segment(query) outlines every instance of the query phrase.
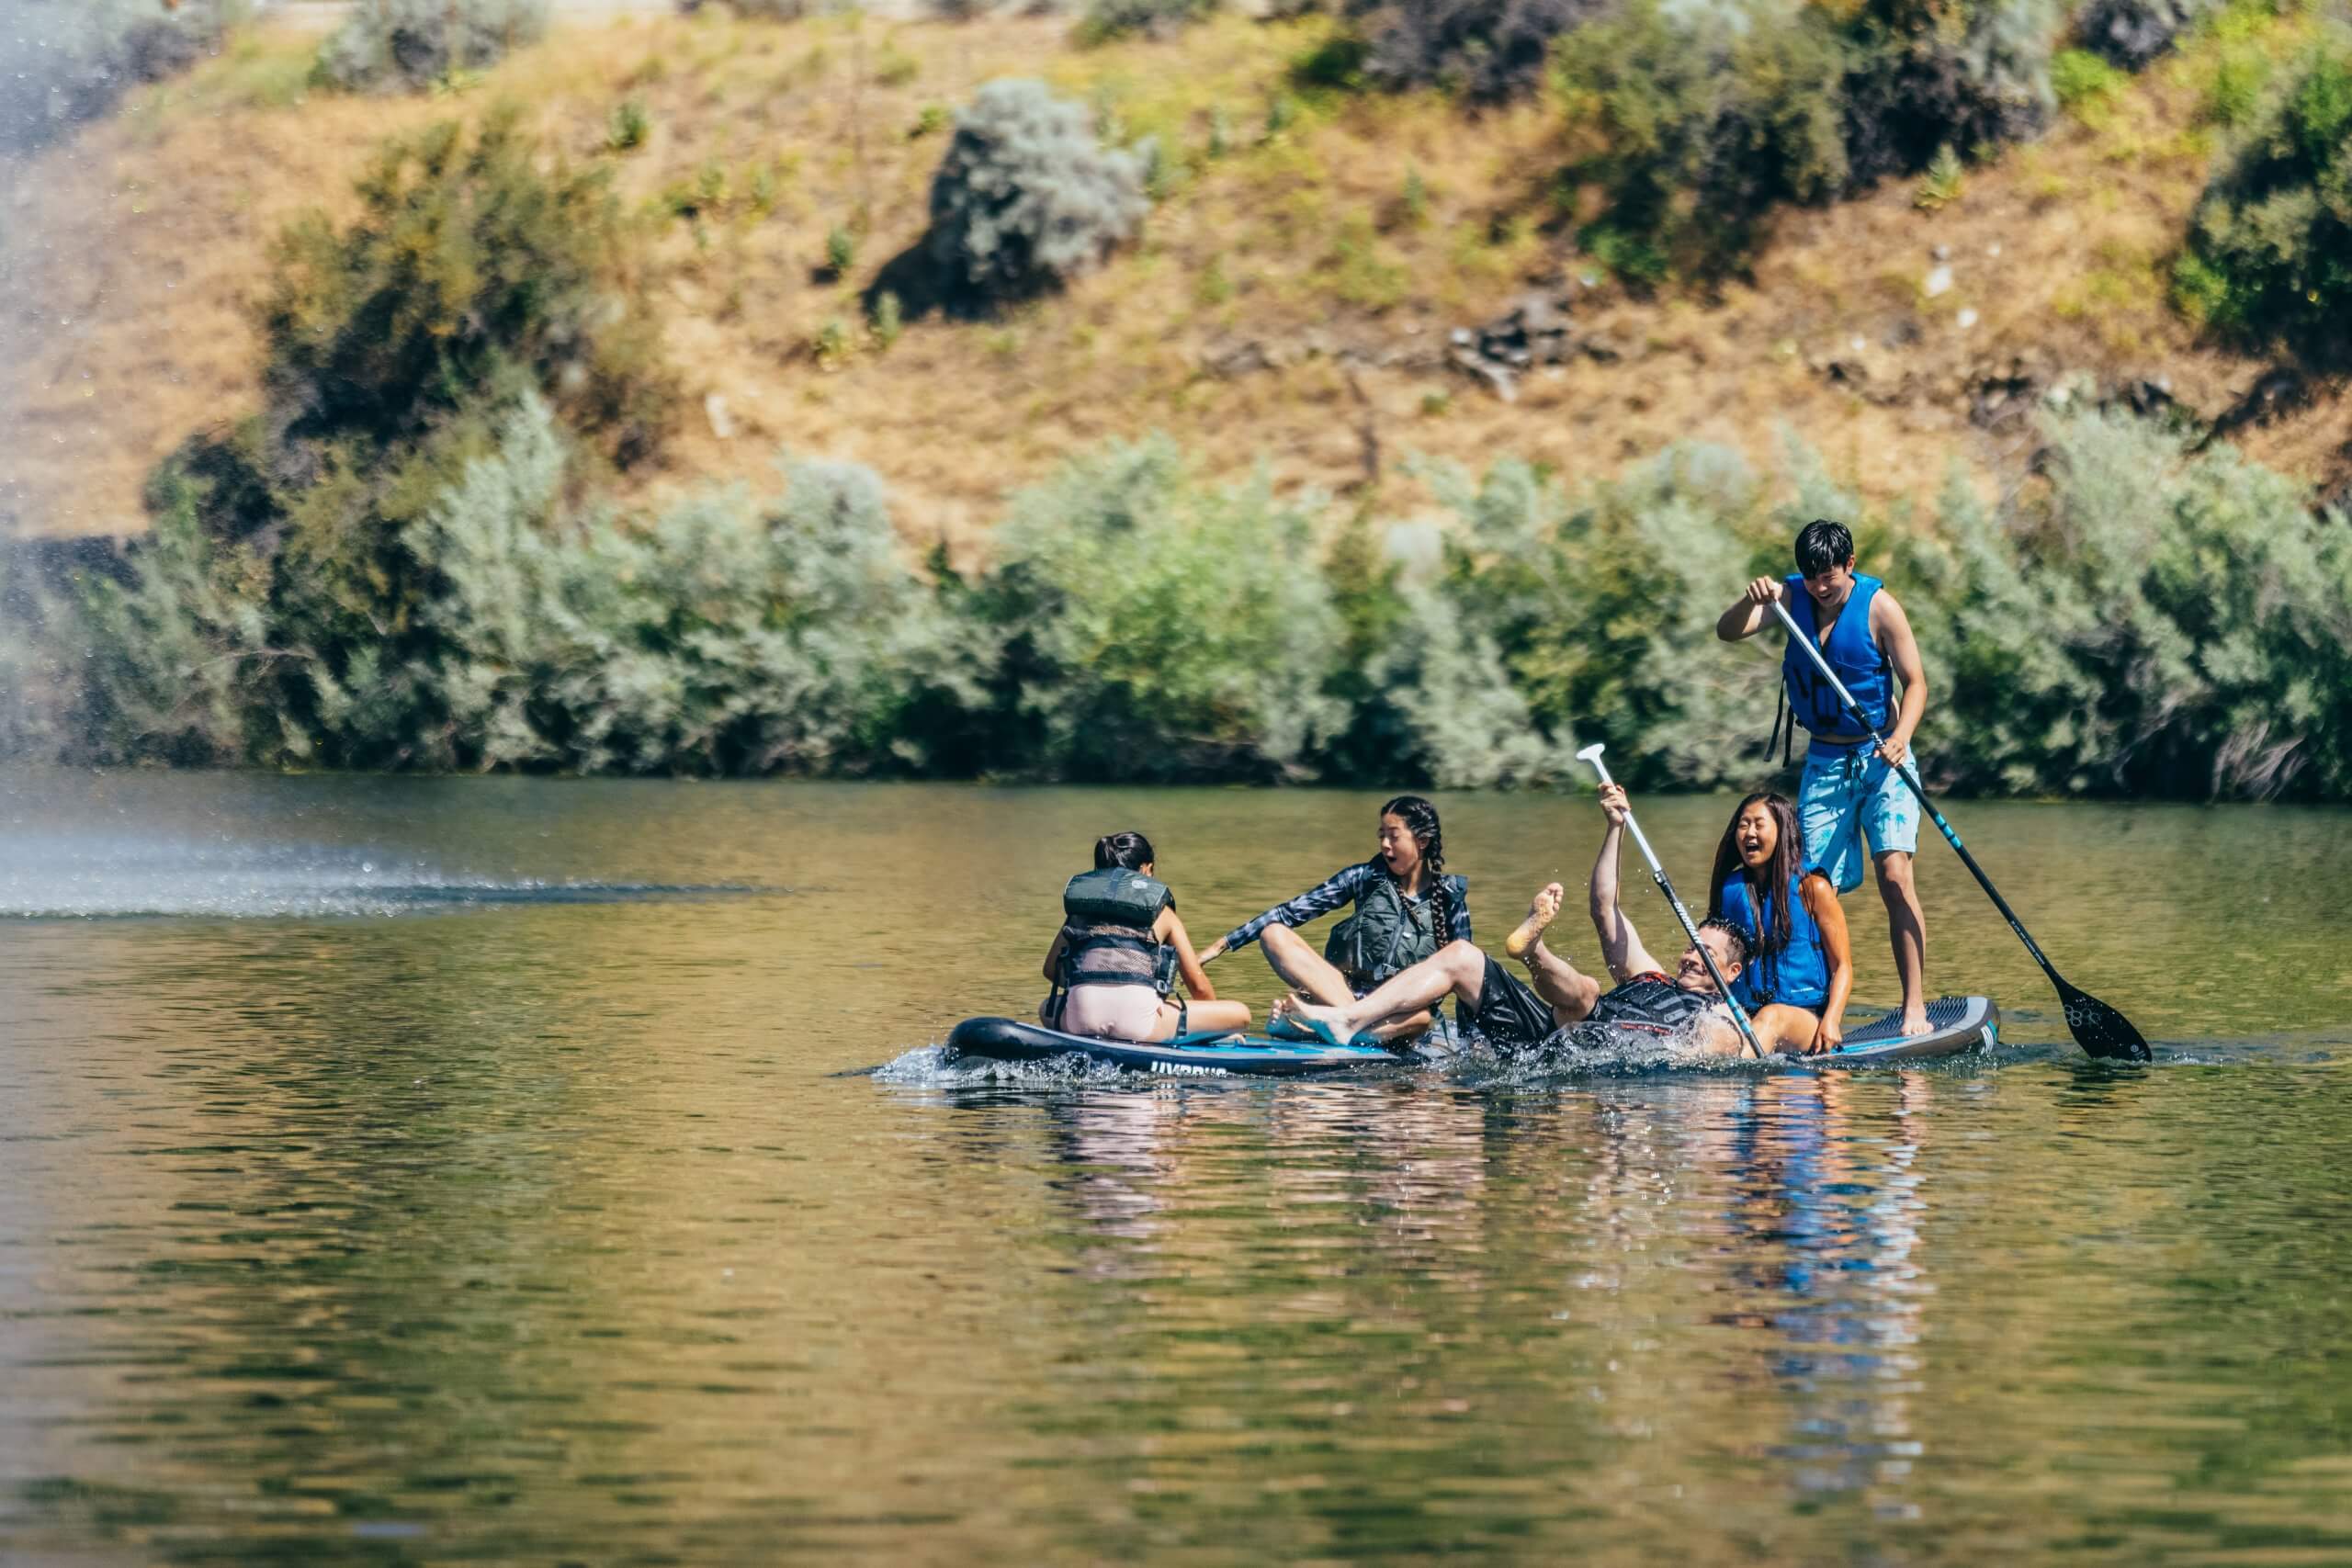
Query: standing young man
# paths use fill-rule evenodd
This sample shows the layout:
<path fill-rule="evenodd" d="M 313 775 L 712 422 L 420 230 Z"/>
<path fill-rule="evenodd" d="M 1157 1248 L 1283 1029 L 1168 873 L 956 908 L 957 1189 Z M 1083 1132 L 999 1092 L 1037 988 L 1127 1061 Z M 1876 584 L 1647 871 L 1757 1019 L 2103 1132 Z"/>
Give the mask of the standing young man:
<path fill-rule="evenodd" d="M 1885 743 L 1876 750 L 1810 658 L 1792 643 L 1784 650 L 1782 676 L 1793 719 L 1811 735 L 1797 802 L 1807 863 L 1823 870 L 1842 894 L 1860 886 L 1863 839 L 1868 839 L 1879 888 L 1888 912 L 1892 949 L 1903 992 L 1902 1028 L 1905 1035 L 1927 1032 L 1924 979 L 1925 928 L 1912 874 L 1922 808 L 1893 764 L 1903 761 L 1928 704 L 1924 668 L 1906 615 L 1878 578 L 1856 573 L 1852 535 L 1839 523 L 1815 519 L 1800 532 L 1795 542 L 1796 576 L 1757 578 L 1718 620 L 1718 636 L 1726 642 L 1739 642 L 1775 621 L 1770 604 L 1782 601 L 1801 632 L 1811 637 Z"/>

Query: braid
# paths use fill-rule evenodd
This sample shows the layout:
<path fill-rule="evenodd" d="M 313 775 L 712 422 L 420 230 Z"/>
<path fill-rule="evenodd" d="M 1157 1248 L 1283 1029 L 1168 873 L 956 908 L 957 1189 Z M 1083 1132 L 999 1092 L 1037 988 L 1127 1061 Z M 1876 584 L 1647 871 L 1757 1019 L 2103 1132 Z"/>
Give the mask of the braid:
<path fill-rule="evenodd" d="M 1395 797 L 1383 806 L 1380 816 L 1395 815 L 1402 819 L 1416 840 L 1427 874 L 1433 932 L 1441 947 L 1451 941 L 1452 920 L 1451 894 L 1444 878 L 1444 856 L 1442 829 L 1437 811 L 1430 802 L 1418 795 L 1407 795 Z"/>

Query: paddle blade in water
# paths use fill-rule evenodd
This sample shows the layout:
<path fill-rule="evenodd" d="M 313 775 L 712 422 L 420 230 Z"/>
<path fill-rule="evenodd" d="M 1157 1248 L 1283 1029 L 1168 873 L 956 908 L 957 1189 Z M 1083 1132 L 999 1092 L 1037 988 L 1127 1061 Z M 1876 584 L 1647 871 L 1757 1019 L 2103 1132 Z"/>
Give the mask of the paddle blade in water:
<path fill-rule="evenodd" d="M 2061 981 L 2060 994 L 2069 1029 L 2081 1047 L 2093 1058 L 2145 1061 L 2152 1059 L 2152 1050 L 2137 1029 L 2118 1010 Z"/>

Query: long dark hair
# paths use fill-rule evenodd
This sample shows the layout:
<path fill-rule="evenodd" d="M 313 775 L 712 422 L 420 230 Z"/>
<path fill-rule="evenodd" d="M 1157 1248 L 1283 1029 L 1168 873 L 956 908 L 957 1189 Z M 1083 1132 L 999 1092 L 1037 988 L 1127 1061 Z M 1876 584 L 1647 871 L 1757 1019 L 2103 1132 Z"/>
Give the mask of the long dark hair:
<path fill-rule="evenodd" d="M 1094 865 L 1097 870 L 1115 867 L 1139 871 L 1144 865 L 1157 863 L 1151 841 L 1142 833 L 1131 830 L 1115 832 L 1098 838 L 1094 847 Z"/>
<path fill-rule="evenodd" d="M 1441 946 L 1451 940 L 1451 895 L 1444 879 L 1444 855 L 1441 823 L 1435 807 L 1426 798 L 1414 795 L 1399 795 L 1382 806 L 1379 816 L 1397 815 L 1416 840 L 1426 872 L 1425 883 L 1431 901 L 1432 928 Z M 1380 868 L 1384 874 L 1392 875 L 1384 863 Z"/>
<path fill-rule="evenodd" d="M 1804 859 L 1803 829 L 1791 800 L 1776 792 L 1759 790 L 1746 796 L 1736 807 L 1718 844 L 1711 879 L 1711 919 L 1724 919 L 1724 891 L 1732 877 L 1746 874 L 1736 841 L 1739 818 L 1751 806 L 1762 804 L 1771 815 L 1777 829 L 1776 844 L 1764 874 L 1765 885 L 1755 898 L 1758 929 L 1750 946 L 1758 957 L 1785 950 L 1793 933 L 1788 890 Z"/>

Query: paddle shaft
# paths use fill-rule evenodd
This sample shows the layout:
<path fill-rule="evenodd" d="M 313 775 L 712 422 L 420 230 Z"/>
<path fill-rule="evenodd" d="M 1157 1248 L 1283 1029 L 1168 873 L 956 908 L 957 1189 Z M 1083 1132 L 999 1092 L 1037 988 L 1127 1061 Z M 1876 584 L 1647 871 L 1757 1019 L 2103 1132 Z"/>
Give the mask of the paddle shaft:
<path fill-rule="evenodd" d="M 2036 963 L 2063 994 L 2075 989 L 2060 976 L 1954 829 L 1929 799 L 1907 755 L 1894 765 L 1901 778 L 1917 798 L 1923 809 L 1999 911 Z M 1777 597 L 1770 604 L 1792 640 L 1802 645 L 1849 713 L 1867 731 L 1873 748 L 1883 748 L 1885 741 L 1828 663 L 1816 642 L 1800 628 L 1784 604 Z"/>
<path fill-rule="evenodd" d="M 1625 823 L 1652 874 L 1694 948 L 1698 952 L 1745 1041 L 1745 1048 L 1760 1060 L 1765 1055 L 1747 1013 L 1732 994 L 1729 985 L 1700 935 L 1699 930 L 1674 889 L 1659 860 L 1628 805 Z M 1588 758 L 1603 784 L 1614 783 L 1605 764 L 1598 755 Z"/>

